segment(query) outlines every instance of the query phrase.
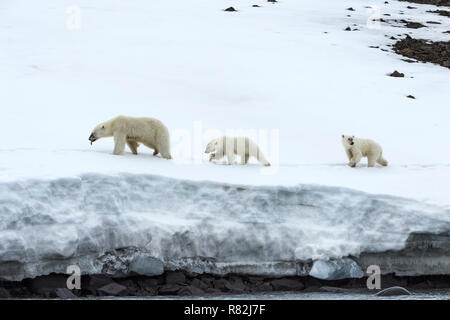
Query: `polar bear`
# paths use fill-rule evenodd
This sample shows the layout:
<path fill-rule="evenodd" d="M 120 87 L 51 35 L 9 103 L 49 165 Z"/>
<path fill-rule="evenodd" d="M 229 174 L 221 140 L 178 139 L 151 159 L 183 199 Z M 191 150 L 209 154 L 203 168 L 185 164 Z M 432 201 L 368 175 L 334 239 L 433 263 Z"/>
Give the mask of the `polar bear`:
<path fill-rule="evenodd" d="M 101 138 L 113 136 L 115 144 L 113 152 L 114 155 L 120 155 L 124 153 L 126 143 L 134 155 L 137 155 L 137 149 L 140 143 L 154 150 L 153 156 L 160 153 L 163 158 L 167 159 L 171 159 L 170 148 L 170 143 L 169 132 L 166 126 L 160 121 L 154 118 L 136 117 L 131 117 L 121 115 L 95 126 L 89 138 L 91 144 L 95 141 Z"/>
<path fill-rule="evenodd" d="M 382 149 L 380 145 L 374 141 L 369 139 L 365 139 L 357 138 L 354 136 L 342 135 L 342 143 L 345 149 L 347 156 L 349 160 L 349 166 L 354 167 L 358 164 L 362 157 L 368 157 L 368 167 L 374 167 L 376 162 L 383 166 L 387 166 L 388 162 L 382 157 Z"/>
<path fill-rule="evenodd" d="M 222 159 L 225 155 L 227 157 L 227 161 L 229 165 L 233 164 L 234 162 L 235 155 L 239 155 L 241 159 L 241 165 L 247 164 L 250 157 L 254 157 L 261 163 L 266 166 L 270 166 L 270 164 L 254 141 L 246 137 L 230 137 L 224 136 L 222 137 L 216 138 L 209 142 L 205 150 L 205 153 L 210 153 L 210 157 L 209 161 Z"/>

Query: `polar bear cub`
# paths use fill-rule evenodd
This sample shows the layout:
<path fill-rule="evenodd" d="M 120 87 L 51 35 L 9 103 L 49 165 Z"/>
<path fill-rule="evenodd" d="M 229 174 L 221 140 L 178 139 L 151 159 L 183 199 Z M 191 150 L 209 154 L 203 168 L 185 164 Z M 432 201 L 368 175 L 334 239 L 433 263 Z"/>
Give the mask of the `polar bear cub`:
<path fill-rule="evenodd" d="M 382 157 L 382 149 L 380 145 L 374 141 L 369 139 L 365 139 L 357 138 L 354 136 L 342 135 L 342 143 L 345 149 L 347 156 L 349 160 L 349 166 L 354 167 L 358 164 L 362 157 L 368 157 L 368 167 L 374 167 L 376 162 L 383 166 L 387 166 L 388 162 Z"/>
<path fill-rule="evenodd" d="M 113 154 L 120 155 L 124 153 L 125 145 L 128 145 L 133 154 L 137 154 L 137 149 L 140 143 L 154 150 L 153 156 L 160 153 L 163 158 L 171 159 L 170 148 L 170 141 L 169 132 L 166 126 L 160 121 L 154 118 L 134 117 L 125 116 L 121 115 L 100 124 L 95 127 L 89 138 L 91 144 L 98 139 L 106 137 L 114 137 L 114 147 Z"/>
<path fill-rule="evenodd" d="M 216 138 L 209 142 L 206 148 L 205 153 L 210 153 L 210 157 L 209 161 L 215 160 L 219 160 L 226 156 L 228 164 L 230 165 L 234 163 L 235 155 L 239 155 L 241 159 L 240 165 L 247 164 L 250 157 L 254 157 L 261 163 L 266 166 L 270 166 L 270 164 L 255 142 L 250 139 L 246 137 L 230 137 L 224 136 L 222 137 Z"/>

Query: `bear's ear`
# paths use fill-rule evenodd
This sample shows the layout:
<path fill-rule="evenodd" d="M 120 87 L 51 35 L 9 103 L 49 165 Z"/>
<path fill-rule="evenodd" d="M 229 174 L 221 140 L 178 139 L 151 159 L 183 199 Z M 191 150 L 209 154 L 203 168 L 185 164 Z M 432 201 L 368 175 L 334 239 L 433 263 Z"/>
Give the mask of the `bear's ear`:
<path fill-rule="evenodd" d="M 103 129 L 105 128 L 104 125 L 100 128 Z"/>
<path fill-rule="evenodd" d="M 356 137 L 353 135 L 352 138 L 353 139 Z"/>

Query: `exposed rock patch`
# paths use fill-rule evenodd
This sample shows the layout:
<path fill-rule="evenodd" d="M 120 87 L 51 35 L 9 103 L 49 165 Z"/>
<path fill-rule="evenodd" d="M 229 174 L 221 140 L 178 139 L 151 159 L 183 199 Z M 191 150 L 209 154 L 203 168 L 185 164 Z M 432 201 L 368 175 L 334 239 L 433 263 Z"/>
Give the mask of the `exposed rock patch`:
<path fill-rule="evenodd" d="M 404 2 L 409 2 L 423 4 L 427 4 L 441 6 L 450 6 L 450 0 L 398 0 Z"/>
<path fill-rule="evenodd" d="M 418 60 L 424 62 L 429 62 L 437 64 L 450 69 L 450 42 L 448 41 L 434 42 L 426 40 L 420 39 L 414 39 L 407 35 L 406 38 L 396 42 L 394 45 L 394 51 L 398 54 L 402 55 L 406 57 Z"/>
<path fill-rule="evenodd" d="M 450 17 L 450 11 L 442 10 L 430 10 L 426 12 L 430 13 L 434 13 L 438 14 L 442 16 Z"/>

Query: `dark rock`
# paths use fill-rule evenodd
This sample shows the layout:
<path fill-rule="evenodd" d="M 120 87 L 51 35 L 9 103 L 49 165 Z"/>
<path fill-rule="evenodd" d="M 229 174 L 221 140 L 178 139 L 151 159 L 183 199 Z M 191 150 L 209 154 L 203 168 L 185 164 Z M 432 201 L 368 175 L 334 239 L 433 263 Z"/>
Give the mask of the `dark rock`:
<path fill-rule="evenodd" d="M 396 70 L 394 72 L 389 75 L 389 76 L 394 77 L 404 77 L 404 74 L 399 72 Z"/>
<path fill-rule="evenodd" d="M 375 295 L 378 296 L 394 296 L 407 295 L 411 295 L 411 293 L 406 289 L 402 287 L 400 287 L 396 286 L 398 287 L 393 287 L 382 290 Z"/>
<path fill-rule="evenodd" d="M 230 277 L 229 282 L 231 286 L 231 291 L 237 293 L 241 293 L 245 292 L 246 288 L 246 286 L 243 281 L 240 277 Z"/>
<path fill-rule="evenodd" d="M 215 280 L 215 278 L 209 275 L 202 275 L 200 279 L 203 282 L 208 286 L 211 287 L 213 287 L 213 283 Z"/>
<path fill-rule="evenodd" d="M 177 293 L 182 296 L 199 296 L 204 294 L 205 293 L 202 289 L 192 286 L 183 286 Z"/>
<path fill-rule="evenodd" d="M 213 281 L 213 287 L 224 292 L 228 292 L 232 291 L 232 286 L 229 282 L 229 281 L 223 278 L 219 278 L 221 279 L 215 279 L 215 281 Z"/>
<path fill-rule="evenodd" d="M 30 279 L 29 285 L 31 289 L 33 292 L 37 292 L 41 289 L 50 289 L 63 288 L 67 288 L 67 280 L 68 276 L 66 275 L 54 274 L 55 275 L 40 276 L 33 279 Z"/>
<path fill-rule="evenodd" d="M 209 287 L 210 288 L 205 289 L 205 292 L 211 294 L 218 294 L 222 293 L 222 291 L 218 289 Z"/>
<path fill-rule="evenodd" d="M 417 7 L 407 6 L 407 9 L 417 9 Z"/>
<path fill-rule="evenodd" d="M 0 287 L 0 299 L 8 298 L 12 297 L 11 296 L 8 290 L 4 288 Z"/>
<path fill-rule="evenodd" d="M 418 289 L 432 289 L 432 287 L 428 281 L 424 281 L 417 283 L 411 286 L 411 288 Z"/>
<path fill-rule="evenodd" d="M 195 278 L 197 279 L 193 279 L 191 283 L 192 286 L 202 289 L 205 289 L 209 287 L 208 284 L 207 284 L 199 279 Z"/>
<path fill-rule="evenodd" d="M 442 276 L 436 275 L 438 276 L 434 276 L 427 278 L 426 282 L 430 288 L 437 289 L 450 288 L 450 278 L 448 277 Z"/>
<path fill-rule="evenodd" d="M 253 291 L 258 292 L 270 292 L 274 290 L 274 289 L 270 282 L 264 282 L 260 284 L 258 284 L 255 286 Z"/>
<path fill-rule="evenodd" d="M 351 7 L 347 8 L 348 11 L 355 11 L 355 9 Z"/>
<path fill-rule="evenodd" d="M 182 287 L 182 286 L 175 284 L 168 284 L 161 286 L 158 290 L 158 294 L 163 295 L 175 295 Z"/>
<path fill-rule="evenodd" d="M 224 10 L 224 11 L 231 12 L 236 12 L 237 10 L 233 7 L 229 7 L 225 9 Z"/>
<path fill-rule="evenodd" d="M 349 26 L 343 30 L 347 31 L 351 31 L 352 30 L 350 26 Z"/>
<path fill-rule="evenodd" d="M 128 279 L 127 280 L 123 280 L 117 283 L 127 288 L 127 290 L 128 294 L 133 295 L 140 295 L 141 289 L 141 287 L 135 281 Z"/>
<path fill-rule="evenodd" d="M 182 284 L 186 283 L 186 277 L 183 272 L 179 271 L 169 271 L 171 272 L 167 272 L 165 279 L 166 284 Z"/>
<path fill-rule="evenodd" d="M 322 286 L 322 282 L 319 280 L 313 277 L 309 276 L 308 275 L 305 279 L 305 284 L 306 288 L 311 287 L 320 287 Z"/>
<path fill-rule="evenodd" d="M 304 289 L 304 285 L 300 280 L 294 279 L 283 278 L 281 279 L 277 279 L 270 282 L 273 287 L 275 291 L 295 291 L 302 290 Z"/>
<path fill-rule="evenodd" d="M 335 287 L 325 286 L 323 286 L 319 288 L 319 291 L 323 292 L 336 293 L 347 293 L 351 290 L 348 289 Z"/>
<path fill-rule="evenodd" d="M 428 21 L 425 23 L 432 24 L 442 24 L 440 22 L 434 21 Z"/>
<path fill-rule="evenodd" d="M 418 60 L 424 62 L 430 62 L 438 64 L 444 67 L 450 68 L 447 64 L 449 60 L 450 45 L 450 41 L 433 42 L 428 40 L 418 39 L 414 39 L 407 35 L 404 39 L 397 41 L 394 45 L 394 51 L 398 54 L 402 55 L 406 57 Z"/>
<path fill-rule="evenodd" d="M 407 98 L 414 99 L 416 98 L 412 95 L 408 95 Z"/>
<path fill-rule="evenodd" d="M 381 280 L 381 284 L 382 288 L 386 288 L 393 287 L 397 286 L 404 287 L 408 286 L 408 282 L 407 278 L 403 277 L 399 277 L 394 275 L 395 274 L 386 274 L 382 276 Z"/>
<path fill-rule="evenodd" d="M 278 1 L 276 0 L 267 0 L 267 2 L 275 3 Z"/>
<path fill-rule="evenodd" d="M 259 7 L 261 6 L 257 5 L 252 5 L 252 7 L 260 8 Z"/>
<path fill-rule="evenodd" d="M 94 293 L 95 293 L 97 289 L 104 286 L 115 282 L 113 279 L 108 276 L 100 274 L 98 275 L 90 275 L 88 281 L 88 285 L 87 289 Z"/>
<path fill-rule="evenodd" d="M 405 2 L 410 2 L 422 4 L 427 4 L 441 6 L 450 6 L 450 1 L 448 0 L 399 0 Z"/>
<path fill-rule="evenodd" d="M 128 294 L 127 288 L 124 286 L 117 283 L 110 283 L 110 284 L 103 286 L 97 290 L 97 294 L 103 296 L 124 296 Z"/>
<path fill-rule="evenodd" d="M 426 26 L 420 23 L 416 22 L 407 22 L 405 25 L 406 28 L 410 28 L 415 29 L 426 27 Z"/>
<path fill-rule="evenodd" d="M 450 11 L 442 10 L 430 10 L 426 12 L 430 13 L 434 13 L 438 14 L 442 16 L 450 17 Z"/>
<path fill-rule="evenodd" d="M 58 288 L 56 289 L 55 289 L 54 293 L 57 298 L 64 299 L 74 299 L 78 298 L 72 291 L 66 288 Z"/>
<path fill-rule="evenodd" d="M 156 295 L 158 292 L 158 280 L 156 279 L 146 279 L 138 281 L 138 283 L 141 289 L 151 295 Z"/>

